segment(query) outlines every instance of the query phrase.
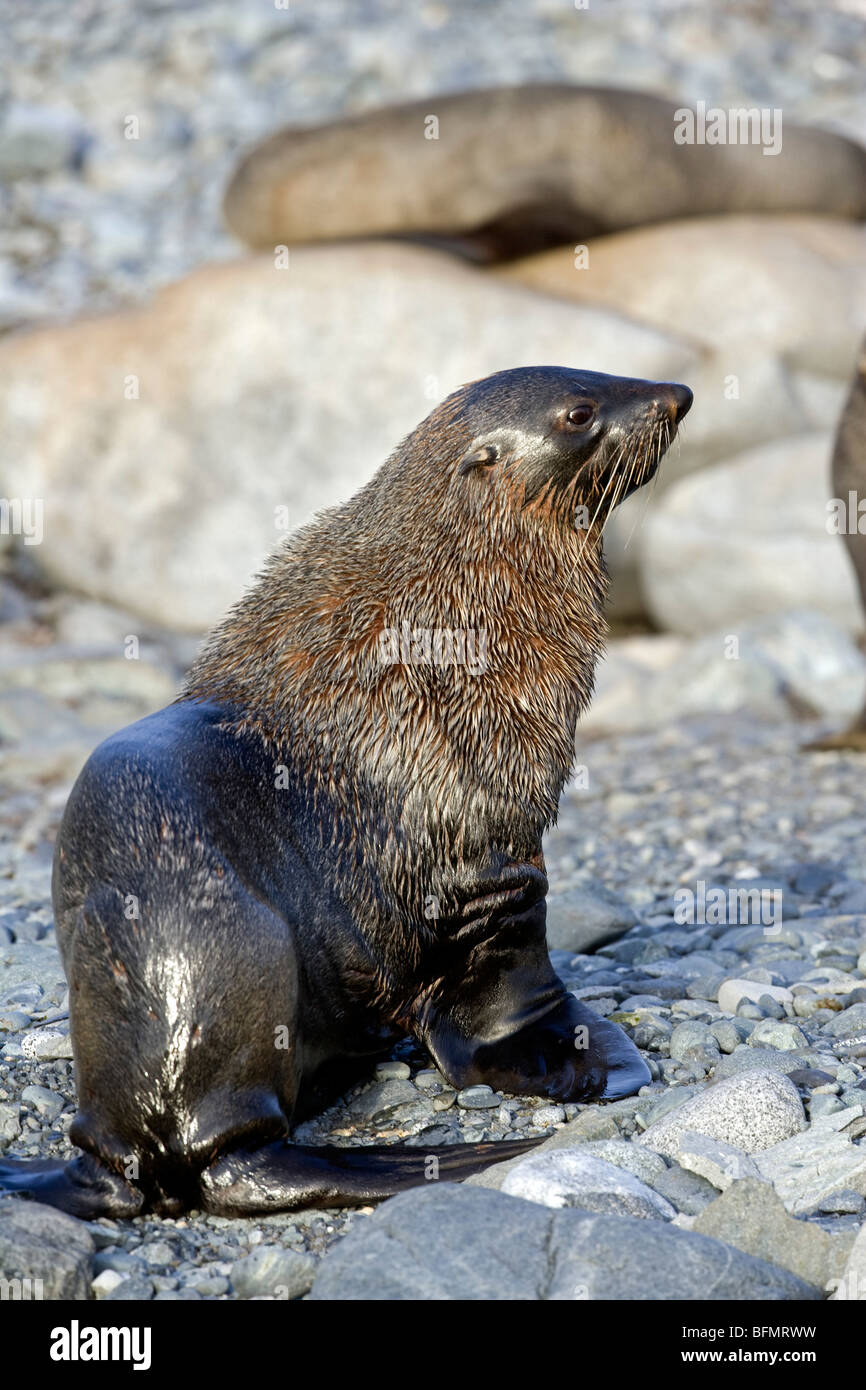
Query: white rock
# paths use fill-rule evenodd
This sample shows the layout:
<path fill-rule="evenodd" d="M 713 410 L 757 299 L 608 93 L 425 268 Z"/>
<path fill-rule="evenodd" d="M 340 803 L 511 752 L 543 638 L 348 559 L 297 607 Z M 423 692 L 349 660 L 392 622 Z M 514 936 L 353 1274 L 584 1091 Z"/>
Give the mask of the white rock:
<path fill-rule="evenodd" d="M 23 1055 L 32 1060 L 72 1059 L 73 1055 L 71 1040 L 68 1033 L 48 1027 L 43 1027 L 21 1035 L 21 1044 Z"/>
<path fill-rule="evenodd" d="M 821 217 L 764 214 L 690 218 L 597 238 L 590 242 L 588 267 L 576 270 L 571 246 L 515 262 L 507 271 L 512 279 L 568 297 L 604 306 L 728 352 L 729 371 L 736 374 L 738 352 L 746 342 L 760 349 L 762 356 L 779 355 L 804 370 L 823 376 L 847 377 L 866 319 L 866 229 L 853 222 Z"/>
<path fill-rule="evenodd" d="M 707 1136 L 686 1131 L 681 1138 L 677 1158 L 680 1166 L 706 1179 L 720 1191 L 725 1191 L 736 1180 L 748 1177 L 760 1177 L 760 1172 L 754 1160 L 740 1149 Z"/>
<path fill-rule="evenodd" d="M 783 987 L 761 984 L 754 981 L 734 978 L 724 981 L 719 990 L 718 1003 L 722 1012 L 736 1015 L 739 1004 L 744 1000 L 755 1002 L 763 995 L 768 995 L 781 1004 L 793 1004 L 793 991 Z M 768 941 L 773 939 L 768 936 Z"/>
<path fill-rule="evenodd" d="M 621 375 L 689 381 L 697 359 L 693 349 L 666 335 L 601 310 L 570 304 L 500 281 L 442 254 L 393 243 L 291 249 L 290 269 L 276 269 L 271 256 L 204 268 L 160 293 L 142 309 L 0 340 L 0 474 L 6 496 L 44 499 L 44 541 L 27 549 L 45 573 L 61 584 L 183 630 L 199 631 L 223 614 L 280 539 L 275 509 L 285 507 L 290 527 L 355 491 L 439 400 L 464 382 L 506 367 L 562 361 Z"/>
<path fill-rule="evenodd" d="M 860 711 L 866 699 L 866 659 L 849 635 L 821 614 L 805 611 L 778 614 L 711 633 L 669 648 L 658 671 L 632 660 L 626 644 L 616 644 L 609 660 L 600 665 L 597 697 L 580 728 L 618 732 L 667 726 L 673 721 L 705 713 L 745 710 L 767 719 L 791 718 L 792 702 L 843 724 Z M 737 643 L 735 659 L 728 657 L 733 637 Z"/>
<path fill-rule="evenodd" d="M 95 1298 L 99 1300 L 107 1298 L 124 1280 L 125 1276 L 114 1270 L 105 1269 L 91 1281 L 91 1289 Z"/>
<path fill-rule="evenodd" d="M 673 666 L 687 647 L 686 640 L 665 633 L 650 638 L 639 636 L 612 641 L 596 667 L 594 695 L 590 709 L 581 719 L 580 730 L 619 730 L 644 727 L 644 693 L 659 671 Z M 618 604 L 614 610 L 619 617 L 620 609 Z"/>
<path fill-rule="evenodd" d="M 677 1214 L 671 1204 L 631 1173 L 605 1160 L 573 1148 L 535 1155 L 522 1161 L 507 1174 L 501 1188 L 503 1192 L 550 1207 L 578 1206 L 593 1211 L 670 1220 Z"/>
<path fill-rule="evenodd" d="M 760 446 L 676 483 L 649 510 L 637 538 L 641 582 L 650 614 L 661 629 L 693 635 L 718 628 L 736 634 L 742 625 L 763 615 L 808 608 L 826 616 L 850 632 L 858 632 L 864 626 L 856 585 L 842 538 L 827 531 L 832 435 L 808 434 Z"/>
<path fill-rule="evenodd" d="M 796 1215 L 813 1210 L 821 1201 L 843 1188 L 851 1188 L 866 1196 L 866 1150 L 842 1131 L 863 1114 L 863 1107 L 858 1105 L 813 1121 L 805 1132 L 786 1139 L 758 1154 L 756 1160 L 761 1176 L 771 1183 L 791 1214 Z"/>
<path fill-rule="evenodd" d="M 649 1126 L 637 1141 L 669 1158 L 678 1159 L 683 1135 L 693 1131 L 752 1154 L 771 1147 L 801 1131 L 805 1124 L 803 1109 L 796 1087 L 787 1077 L 762 1069 L 754 1069 L 745 1074 L 732 1076 L 707 1087 Z"/>

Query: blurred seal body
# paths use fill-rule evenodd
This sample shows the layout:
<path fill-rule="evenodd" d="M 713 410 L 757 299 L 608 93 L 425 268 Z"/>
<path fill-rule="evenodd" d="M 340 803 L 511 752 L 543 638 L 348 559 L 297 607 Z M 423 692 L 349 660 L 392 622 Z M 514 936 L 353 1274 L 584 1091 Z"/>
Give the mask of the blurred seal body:
<path fill-rule="evenodd" d="M 866 218 L 866 150 L 837 133 L 785 124 L 767 145 L 758 110 L 725 112 L 725 144 L 701 141 L 696 127 L 694 143 L 676 143 L 688 130 L 689 109 L 647 93 L 559 84 L 532 84 L 441 96 L 360 114 L 317 127 L 283 129 L 252 148 L 233 175 L 225 195 L 224 216 L 234 234 L 252 246 L 270 249 L 284 243 L 395 235 L 447 241 L 453 248 L 480 260 L 507 258 L 609 232 L 692 215 L 737 212 L 795 212 Z"/>
<path fill-rule="evenodd" d="M 649 1079 L 648 1069 L 624 1033 L 577 1002 L 554 973 L 546 947 L 543 831 L 554 819 L 604 635 L 601 524 L 612 505 L 652 476 L 692 396 L 685 388 L 543 366 L 507 371 L 462 388 L 431 413 L 357 495 L 295 534 L 212 636 L 175 704 L 109 738 L 95 751 L 73 788 L 58 837 L 53 884 L 57 931 L 70 988 L 70 1015 L 80 1106 L 70 1134 L 85 1154 L 70 1164 L 0 1163 L 0 1183 L 83 1215 L 179 1211 L 192 1206 L 229 1214 L 376 1200 L 426 1177 L 420 1149 L 306 1148 L 286 1142 L 293 1122 L 335 1096 L 407 1033 L 421 1041 L 453 1087 L 477 1084 L 564 1100 L 630 1094 Z M 458 1177 L 526 1147 L 521 1142 L 436 1149 L 441 1174 Z"/>
<path fill-rule="evenodd" d="M 838 425 L 834 446 L 831 471 L 834 496 L 842 503 L 848 519 L 847 529 L 843 533 L 848 554 L 854 569 L 863 608 L 866 613 L 866 536 L 858 530 L 860 518 L 859 504 L 866 499 L 866 341 L 864 339 L 848 396 Z M 866 706 L 848 729 L 817 740 L 808 746 L 817 750 L 850 750 L 866 752 Z"/>

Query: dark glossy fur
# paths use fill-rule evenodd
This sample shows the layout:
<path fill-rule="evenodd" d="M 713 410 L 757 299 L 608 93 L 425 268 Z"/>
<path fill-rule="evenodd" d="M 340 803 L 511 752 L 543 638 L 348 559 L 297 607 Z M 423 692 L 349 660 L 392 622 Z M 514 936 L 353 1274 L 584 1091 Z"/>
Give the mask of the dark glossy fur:
<path fill-rule="evenodd" d="M 600 526 L 612 504 L 652 475 L 692 397 L 686 389 L 551 367 L 507 371 L 462 389 L 428 416 L 361 492 L 293 536 L 209 641 L 177 703 L 111 737 L 94 752 L 73 789 L 58 837 L 53 884 L 57 930 L 67 976 L 80 1109 L 70 1133 L 85 1155 L 71 1164 L 0 1163 L 0 1188 L 23 1191 L 81 1215 L 179 1211 L 196 1206 L 225 1214 L 372 1201 L 425 1179 L 421 1150 L 311 1149 L 287 1143 L 292 1123 L 339 1093 L 405 1034 L 415 1035 L 454 1087 L 483 1082 L 504 1090 L 573 1100 L 630 1094 L 648 1079 L 648 1069 L 623 1032 L 576 1001 L 553 971 L 546 946 L 543 832 L 554 819 L 604 635 Z M 380 633 L 402 625 L 487 631 L 486 669 L 381 661 Z M 434 1150 L 442 1176 L 459 1177 L 527 1146 L 507 1143 Z M 575 530 L 575 507 L 585 502 L 594 514 L 589 530 Z M 575 403 L 591 420 L 572 424 Z"/>

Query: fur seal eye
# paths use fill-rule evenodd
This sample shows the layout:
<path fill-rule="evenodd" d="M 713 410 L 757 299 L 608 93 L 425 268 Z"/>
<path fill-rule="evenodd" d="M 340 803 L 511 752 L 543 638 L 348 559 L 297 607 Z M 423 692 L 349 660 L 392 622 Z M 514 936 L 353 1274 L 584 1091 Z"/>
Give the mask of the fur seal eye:
<path fill-rule="evenodd" d="M 583 402 L 571 408 L 565 415 L 565 423 L 568 428 L 577 430 L 586 428 L 596 416 L 596 407 L 588 402 Z"/>

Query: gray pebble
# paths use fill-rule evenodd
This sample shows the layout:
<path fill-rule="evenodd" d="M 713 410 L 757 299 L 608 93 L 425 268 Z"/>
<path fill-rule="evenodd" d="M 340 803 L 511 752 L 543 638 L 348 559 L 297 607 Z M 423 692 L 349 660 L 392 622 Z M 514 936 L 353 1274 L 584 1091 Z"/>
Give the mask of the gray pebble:
<path fill-rule="evenodd" d="M 59 1116 L 64 1107 L 64 1099 L 57 1093 L 39 1085 L 31 1085 L 24 1088 L 21 1094 L 21 1099 L 25 1104 L 32 1105 L 40 1116 L 50 1124 Z"/>
<path fill-rule="evenodd" d="M 231 1284 L 239 1298 L 248 1299 L 265 1294 L 278 1298 L 291 1300 L 301 1298 L 311 1287 L 316 1272 L 317 1262 L 312 1256 L 292 1250 L 274 1246 L 259 1246 L 250 1254 L 233 1264 L 231 1268 Z"/>
<path fill-rule="evenodd" d="M 142 1245 L 134 1253 L 145 1260 L 148 1265 L 173 1265 L 176 1261 L 176 1254 L 171 1245 L 164 1241 L 156 1241 Z"/>
<path fill-rule="evenodd" d="M 457 1105 L 463 1109 L 486 1109 L 496 1107 L 501 1103 L 501 1096 L 496 1093 L 488 1085 L 476 1085 L 465 1088 L 457 1093 Z"/>
<path fill-rule="evenodd" d="M 97 1252 L 93 1260 L 94 1273 L 98 1274 L 105 1270 L 115 1271 L 125 1276 L 143 1276 L 145 1271 L 143 1261 L 123 1250 L 117 1250 L 106 1249 Z"/>
<path fill-rule="evenodd" d="M 749 1038 L 749 1045 L 758 1048 L 768 1048 L 780 1051 L 792 1051 L 807 1046 L 807 1039 L 801 1030 L 793 1023 L 781 1022 L 774 1018 L 768 1018 L 757 1024 Z"/>
<path fill-rule="evenodd" d="M 218 1297 L 228 1292 L 230 1287 L 228 1279 L 222 1276 L 208 1276 L 204 1274 L 200 1274 L 191 1277 L 183 1286 L 194 1289 L 202 1298 L 208 1298 Z"/>
<path fill-rule="evenodd" d="M 398 1079 L 409 1079 L 411 1072 L 410 1068 L 405 1062 L 391 1060 L 376 1064 L 375 1072 L 377 1080 Z"/>
<path fill-rule="evenodd" d="M 30 1015 L 20 1010 L 4 1006 L 0 1011 L 0 1031 L 9 1032 L 17 1032 L 27 1027 L 30 1022 Z"/>
<path fill-rule="evenodd" d="M 450 1108 L 454 1105 L 457 1098 L 457 1094 L 454 1090 L 449 1090 L 436 1095 L 433 1099 L 432 1104 L 433 1110 L 438 1112 L 446 1110 Z"/>
<path fill-rule="evenodd" d="M 126 1278 L 111 1291 L 106 1297 L 106 1301 L 148 1301 L 154 1297 L 154 1287 L 149 1279 L 141 1277 Z"/>
<path fill-rule="evenodd" d="M 843 1189 L 823 1199 L 815 1209 L 817 1213 L 830 1215 L 841 1214 L 851 1214 L 860 1215 L 866 1208 L 866 1201 L 862 1194 L 852 1189 Z"/>
<path fill-rule="evenodd" d="M 20 1114 L 20 1104 L 16 1102 L 0 1102 L 0 1140 L 8 1142 L 17 1139 L 21 1131 Z"/>
<path fill-rule="evenodd" d="M 442 1085 L 447 1084 L 441 1074 L 435 1069 L 425 1069 L 418 1072 L 413 1079 L 415 1086 L 420 1089 L 425 1090 L 437 1085 Z"/>
<path fill-rule="evenodd" d="M 843 1103 L 835 1094 L 823 1093 L 813 1093 L 809 1102 L 809 1113 L 812 1120 L 838 1112 L 846 1108 Z"/>

